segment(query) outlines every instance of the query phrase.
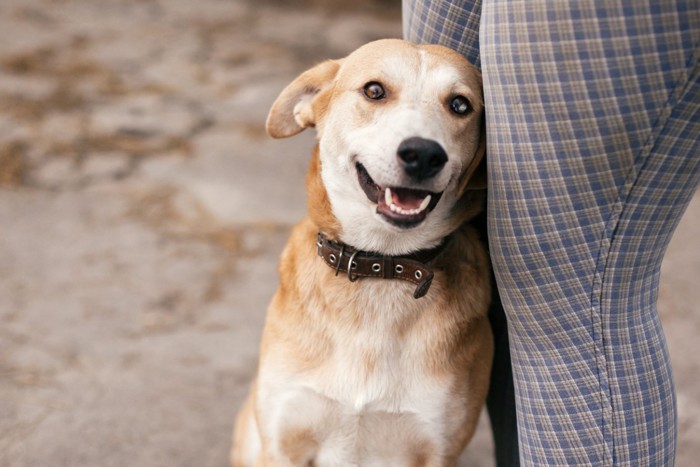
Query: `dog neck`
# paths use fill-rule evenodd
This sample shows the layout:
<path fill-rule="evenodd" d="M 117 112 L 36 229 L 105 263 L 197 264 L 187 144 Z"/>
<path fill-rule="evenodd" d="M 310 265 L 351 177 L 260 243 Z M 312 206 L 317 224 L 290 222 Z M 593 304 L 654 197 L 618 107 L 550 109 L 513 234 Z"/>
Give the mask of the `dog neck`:
<path fill-rule="evenodd" d="M 334 269 L 337 275 L 342 271 L 352 283 L 362 277 L 388 279 L 399 279 L 413 283 L 417 286 L 414 292 L 414 298 L 421 298 L 428 292 L 434 276 L 433 271 L 429 263 L 442 253 L 449 242 L 449 237 L 445 238 L 438 246 L 430 249 L 417 251 L 407 255 L 395 256 L 384 255 L 358 250 L 341 242 L 332 240 L 322 232 L 318 232 L 316 244 L 318 254 L 330 268 Z"/>
<path fill-rule="evenodd" d="M 307 202 L 308 215 L 318 228 L 333 238 L 339 238 L 341 231 L 340 223 L 333 213 L 329 198 L 321 177 L 320 147 L 316 144 L 307 174 L 306 178 Z"/>

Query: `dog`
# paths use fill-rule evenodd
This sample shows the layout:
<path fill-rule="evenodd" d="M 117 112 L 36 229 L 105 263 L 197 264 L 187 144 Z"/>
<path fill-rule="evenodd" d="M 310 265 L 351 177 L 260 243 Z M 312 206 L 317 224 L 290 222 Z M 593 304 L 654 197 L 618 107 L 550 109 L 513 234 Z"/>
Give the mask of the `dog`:
<path fill-rule="evenodd" d="M 493 346 L 487 311 L 490 302 L 489 261 L 480 237 L 468 221 L 483 209 L 485 193 L 483 102 L 480 72 L 457 52 L 437 45 L 415 45 L 399 39 L 385 39 L 364 45 L 343 59 L 323 62 L 300 75 L 280 93 L 269 113 L 265 128 L 273 138 L 286 138 L 314 126 L 318 136 L 307 177 L 308 215 L 293 230 L 281 257 L 279 287 L 271 302 L 264 327 L 258 371 L 248 397 L 236 419 L 231 459 L 233 466 L 453 466 L 473 434 L 487 394 Z"/>

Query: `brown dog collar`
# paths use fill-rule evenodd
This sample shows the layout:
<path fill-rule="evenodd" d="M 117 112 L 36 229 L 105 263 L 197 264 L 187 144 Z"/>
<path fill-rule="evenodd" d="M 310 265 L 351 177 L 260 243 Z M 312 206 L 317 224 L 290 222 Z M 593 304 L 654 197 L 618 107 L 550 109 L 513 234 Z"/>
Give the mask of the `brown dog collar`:
<path fill-rule="evenodd" d="M 433 271 L 427 264 L 437 257 L 445 248 L 448 238 L 444 239 L 440 245 L 428 250 L 422 250 L 405 256 L 390 256 L 361 251 L 337 241 L 332 240 L 319 231 L 316 244 L 318 253 L 328 266 L 335 270 L 337 275 L 342 271 L 352 283 L 361 277 L 371 277 L 389 279 L 399 279 L 411 282 L 417 285 L 413 296 L 417 299 L 423 297 L 427 292 L 432 282 L 434 275 Z"/>

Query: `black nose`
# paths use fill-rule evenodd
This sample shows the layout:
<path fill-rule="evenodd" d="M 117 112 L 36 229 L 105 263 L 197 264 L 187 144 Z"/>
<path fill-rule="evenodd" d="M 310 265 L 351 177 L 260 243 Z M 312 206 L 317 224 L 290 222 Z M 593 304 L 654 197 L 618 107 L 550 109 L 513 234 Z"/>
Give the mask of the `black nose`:
<path fill-rule="evenodd" d="M 448 159 L 446 153 L 440 144 L 435 141 L 417 137 L 412 137 L 401 142 L 397 151 L 399 162 L 407 174 L 418 181 L 430 178 L 434 176 L 441 171 Z"/>

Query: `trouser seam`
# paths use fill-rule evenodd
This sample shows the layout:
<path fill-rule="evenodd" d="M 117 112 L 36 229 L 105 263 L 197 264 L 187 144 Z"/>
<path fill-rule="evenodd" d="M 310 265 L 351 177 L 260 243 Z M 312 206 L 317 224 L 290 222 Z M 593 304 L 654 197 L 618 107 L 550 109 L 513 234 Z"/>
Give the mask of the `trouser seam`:
<path fill-rule="evenodd" d="M 608 462 L 613 466 L 616 462 L 614 433 L 615 427 L 613 399 L 608 376 L 610 370 L 605 352 L 606 340 L 603 323 L 602 300 L 604 279 L 612 246 L 629 196 L 639 179 L 659 138 L 669 121 L 675 107 L 682 97 L 700 66 L 700 46 L 696 45 L 684 70 L 683 75 L 679 77 L 656 121 L 653 125 L 649 136 L 635 158 L 623 185 L 613 206 L 605 226 L 599 248 L 599 253 L 592 285 L 591 307 L 592 336 L 595 343 L 595 353 L 600 389 L 602 417 L 603 437 L 608 449 L 605 455 Z M 603 396 L 607 394 L 607 402 Z"/>

